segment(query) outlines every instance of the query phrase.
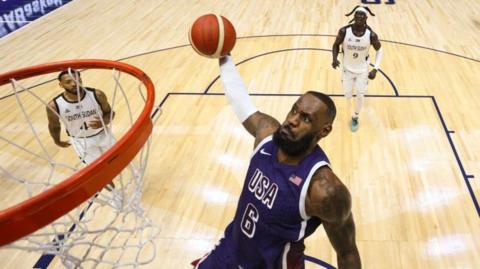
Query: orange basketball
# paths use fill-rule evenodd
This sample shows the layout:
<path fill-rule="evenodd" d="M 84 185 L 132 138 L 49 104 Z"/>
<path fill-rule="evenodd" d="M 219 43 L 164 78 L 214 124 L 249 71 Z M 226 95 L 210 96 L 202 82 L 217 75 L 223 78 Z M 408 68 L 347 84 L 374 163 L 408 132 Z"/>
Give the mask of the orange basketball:
<path fill-rule="evenodd" d="M 197 53 L 203 56 L 211 58 L 219 58 L 228 54 L 234 47 L 236 40 L 236 33 L 232 24 L 229 20 L 222 16 L 214 14 L 206 14 L 196 19 L 189 31 L 189 40 L 192 47 Z"/>

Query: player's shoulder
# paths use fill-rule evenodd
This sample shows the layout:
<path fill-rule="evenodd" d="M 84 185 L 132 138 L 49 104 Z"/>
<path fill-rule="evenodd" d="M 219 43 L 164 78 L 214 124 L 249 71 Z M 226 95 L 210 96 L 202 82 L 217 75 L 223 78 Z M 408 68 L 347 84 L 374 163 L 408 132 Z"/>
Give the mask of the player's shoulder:
<path fill-rule="evenodd" d="M 105 92 L 99 89 L 94 89 L 95 93 L 105 95 Z"/>
<path fill-rule="evenodd" d="M 346 25 L 346 26 L 340 28 L 337 35 L 336 41 L 335 41 L 337 44 L 343 42 L 344 39 L 347 34 L 347 30 L 350 25 Z"/>
<path fill-rule="evenodd" d="M 47 104 L 47 106 L 51 107 L 52 108 L 56 108 L 56 101 L 59 99 L 64 98 L 63 96 L 63 92 L 59 94 L 50 100 Z"/>
<path fill-rule="evenodd" d="M 48 113 L 52 113 L 52 111 L 54 111 L 58 113 L 59 111 L 56 101 L 55 100 L 59 97 L 57 96 L 47 103 L 47 108 L 46 108 Z"/>
<path fill-rule="evenodd" d="M 94 93 L 95 97 L 98 97 L 102 98 L 106 96 L 104 92 L 102 90 L 94 88 L 86 87 L 85 88 L 85 89 L 93 93 Z"/>
<path fill-rule="evenodd" d="M 327 166 L 323 166 L 315 171 L 309 187 L 310 199 L 316 209 L 315 212 L 317 216 L 325 220 L 334 222 L 337 220 L 341 220 L 349 214 L 351 210 L 351 196 L 349 190 L 332 170 Z"/>
<path fill-rule="evenodd" d="M 370 37 L 373 38 L 378 38 L 378 37 L 377 33 L 373 31 L 373 29 L 369 26 L 367 24 L 367 28 L 370 32 Z"/>
<path fill-rule="evenodd" d="M 53 99 L 47 103 L 47 106 L 51 108 L 55 108 L 56 107 L 55 102 L 55 98 Z"/>
<path fill-rule="evenodd" d="M 51 101 L 51 102 L 55 102 L 55 100 L 57 100 L 61 98 L 64 98 L 64 93 L 62 93 L 64 92 L 60 93 L 54 97 Z"/>
<path fill-rule="evenodd" d="M 83 88 L 87 91 L 96 93 L 97 91 L 97 89 L 90 87 L 85 87 Z"/>
<path fill-rule="evenodd" d="M 346 34 L 347 29 L 352 27 L 352 24 L 347 24 L 349 25 L 346 25 L 342 27 L 339 29 L 339 33 L 344 34 Z"/>
<path fill-rule="evenodd" d="M 341 189 L 345 188 L 345 186 L 338 177 L 329 166 L 325 165 L 326 166 L 322 166 L 315 171 L 314 174 L 312 178 L 312 183 L 316 183 L 326 187 L 329 187 L 329 189 L 333 190 L 335 189 L 331 189 L 332 187 L 336 189 Z"/>

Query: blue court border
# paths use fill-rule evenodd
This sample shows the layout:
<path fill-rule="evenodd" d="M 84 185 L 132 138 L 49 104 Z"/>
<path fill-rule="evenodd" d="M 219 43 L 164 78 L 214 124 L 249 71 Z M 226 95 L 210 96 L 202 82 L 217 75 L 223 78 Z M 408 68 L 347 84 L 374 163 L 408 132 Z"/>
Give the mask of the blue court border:
<path fill-rule="evenodd" d="M 469 181 L 470 178 L 474 178 L 474 175 L 468 174 L 465 170 L 459 155 L 454 144 L 451 134 L 456 133 L 452 130 L 448 129 L 444 120 L 442 114 L 434 96 L 424 95 L 400 95 L 394 83 L 386 73 L 379 69 L 380 73 L 387 79 L 392 87 L 393 95 L 366 95 L 366 97 L 372 98 L 430 98 L 434 105 L 450 145 L 465 182 L 478 216 L 480 216 L 480 207 L 477 199 Z M 168 92 L 151 115 L 152 119 L 171 95 L 225 95 L 222 93 L 208 93 L 210 89 L 220 77 L 218 75 L 206 88 L 203 93 L 188 92 L 184 93 L 176 92 Z M 244 63 L 260 57 L 276 53 L 304 50 L 324 51 L 331 52 L 331 49 L 311 48 L 290 48 L 263 53 L 246 59 L 238 63 L 237 66 Z M 448 52 L 411 44 L 385 40 L 381 41 L 420 48 L 442 53 L 478 62 L 479 60 Z M 39 259 L 33 268 L 47 268 L 55 256 L 50 254 L 44 254 Z M 328 269 L 335 269 L 335 267 L 325 262 L 313 257 L 306 255 L 305 260 L 322 266 Z M 140 54 L 120 59 L 117 61 L 121 61 L 157 52 L 189 46 L 189 44 Z M 270 36 L 256 36 L 242 37 L 245 38 L 275 37 L 282 36 L 329 36 L 336 37 L 333 35 L 272 35 Z M 302 94 L 271 94 L 249 93 L 253 96 L 299 96 Z M 332 97 L 343 97 L 343 94 L 328 94 Z M 31 87 L 32 88 L 50 82 L 50 81 L 45 82 Z M 81 220 L 89 205 L 79 217 Z M 74 230 L 76 226 L 72 226 L 69 231 L 70 232 Z M 8 95 L 0 98 L 1 100 L 12 95 Z"/>

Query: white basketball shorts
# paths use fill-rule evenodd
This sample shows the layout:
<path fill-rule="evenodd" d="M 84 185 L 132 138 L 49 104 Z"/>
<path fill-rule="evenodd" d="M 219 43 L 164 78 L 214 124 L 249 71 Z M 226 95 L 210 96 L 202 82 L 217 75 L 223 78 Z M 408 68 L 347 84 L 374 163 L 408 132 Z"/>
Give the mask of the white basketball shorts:
<path fill-rule="evenodd" d="M 77 154 L 81 160 L 87 164 L 91 163 L 112 146 L 116 142 L 113 136 L 111 135 L 109 130 L 103 131 L 98 134 L 91 137 L 83 138 L 79 137 L 70 139 L 73 146 Z"/>
<path fill-rule="evenodd" d="M 351 98 L 353 94 L 353 90 L 355 90 L 357 94 L 365 94 L 368 84 L 368 69 L 366 72 L 360 73 L 354 73 L 344 69 L 342 75 L 342 86 L 344 91 L 345 97 L 350 98 Z"/>

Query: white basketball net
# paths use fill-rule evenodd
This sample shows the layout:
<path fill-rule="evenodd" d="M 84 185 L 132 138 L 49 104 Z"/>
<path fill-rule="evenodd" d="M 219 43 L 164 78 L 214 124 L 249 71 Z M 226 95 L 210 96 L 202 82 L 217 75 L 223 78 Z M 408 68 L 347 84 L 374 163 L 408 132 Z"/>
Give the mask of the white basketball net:
<path fill-rule="evenodd" d="M 108 186 L 84 203 L 49 225 L 31 234 L 4 247 L 55 255 L 68 268 L 111 268 L 134 267 L 151 262 L 155 256 L 154 238 L 158 232 L 147 217 L 141 204 L 143 180 L 149 153 L 150 139 L 128 166 L 113 180 L 114 186 Z M 12 105 L 16 104 L 14 120 L 0 122 L 2 130 L 0 134 L 0 148 L 4 149 L 0 154 L 0 186 L 9 186 L 0 191 L 0 196 L 16 198 L 0 201 L 4 209 L 38 194 L 55 185 L 85 166 L 72 147 L 62 148 L 55 145 L 49 134 L 45 109 L 52 98 L 63 91 L 55 82 L 47 84 L 49 98 L 44 98 L 39 87 L 29 88 L 18 81 L 12 80 L 13 95 L 1 101 Z M 128 130 L 142 109 L 145 99 L 142 90 L 143 84 L 137 79 L 128 75 L 124 76 L 125 84 L 121 83 L 120 72 L 116 70 L 110 71 L 97 70 L 105 73 L 114 79 L 100 86 L 106 94 L 112 110 L 116 112 L 115 117 L 107 127 L 102 119 L 106 135 L 112 143 Z M 62 124 L 62 140 L 66 141 L 65 128 L 65 120 L 60 117 Z M 78 92 L 80 83 L 70 71 L 76 81 Z M 79 141 L 86 137 L 74 137 Z M 87 77 L 82 72 L 82 78 Z M 98 85 L 91 85 L 98 89 Z"/>

